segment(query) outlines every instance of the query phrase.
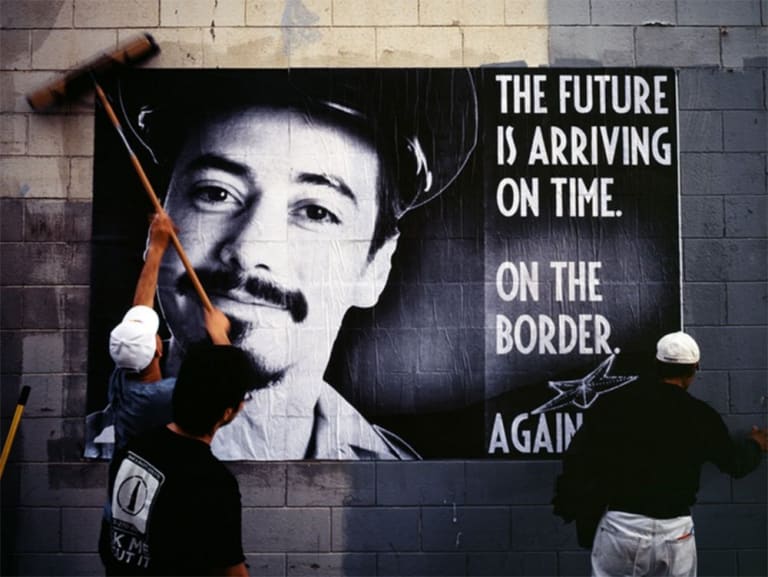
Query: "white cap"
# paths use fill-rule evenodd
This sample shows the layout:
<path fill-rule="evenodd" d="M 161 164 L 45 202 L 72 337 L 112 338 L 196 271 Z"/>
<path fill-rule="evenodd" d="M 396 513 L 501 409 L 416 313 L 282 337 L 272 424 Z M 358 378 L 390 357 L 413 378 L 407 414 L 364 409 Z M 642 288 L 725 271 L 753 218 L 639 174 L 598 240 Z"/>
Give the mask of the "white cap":
<path fill-rule="evenodd" d="M 695 340 L 687 334 L 682 332 L 674 332 L 664 336 L 658 341 L 656 359 L 662 362 L 673 364 L 695 364 L 699 362 L 700 356 L 700 352 L 699 347 Z"/>
<path fill-rule="evenodd" d="M 111 357 L 118 368 L 124 368 L 139 372 L 148 366 L 154 357 L 157 349 L 156 336 L 159 325 L 159 317 L 152 308 L 142 305 L 138 305 L 131 308 L 125 315 L 121 323 L 114 328 L 110 334 L 109 348 Z"/>

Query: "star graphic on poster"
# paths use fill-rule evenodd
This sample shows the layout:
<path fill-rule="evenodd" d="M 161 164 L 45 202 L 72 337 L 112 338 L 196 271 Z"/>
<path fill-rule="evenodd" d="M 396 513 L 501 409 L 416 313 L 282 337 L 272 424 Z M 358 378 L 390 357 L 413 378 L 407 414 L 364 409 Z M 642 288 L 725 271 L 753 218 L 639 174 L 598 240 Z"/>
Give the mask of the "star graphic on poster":
<path fill-rule="evenodd" d="M 533 410 L 531 414 L 540 414 L 564 407 L 570 404 L 582 409 L 588 409 L 594 402 L 598 396 L 628 384 L 636 380 L 638 376 L 622 376 L 610 375 L 609 372 L 615 359 L 615 355 L 611 355 L 596 368 L 587 375 L 580 379 L 557 381 L 548 381 L 548 387 L 556 391 L 559 395 Z"/>

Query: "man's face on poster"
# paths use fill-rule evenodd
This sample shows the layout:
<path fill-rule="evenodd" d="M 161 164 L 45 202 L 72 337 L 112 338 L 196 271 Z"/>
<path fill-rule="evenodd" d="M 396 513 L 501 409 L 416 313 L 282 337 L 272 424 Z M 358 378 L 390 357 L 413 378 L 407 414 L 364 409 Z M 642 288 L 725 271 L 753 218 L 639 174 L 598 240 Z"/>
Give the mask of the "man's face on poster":
<path fill-rule="evenodd" d="M 233 344 L 244 349 L 276 380 L 304 375 L 321 379 L 344 314 L 351 306 L 372 307 L 386 281 L 394 238 L 370 257 L 369 252 L 377 218 L 380 160 L 372 145 L 342 128 L 291 110 L 247 108 L 214 115 L 193 129 L 180 150 L 172 172 L 165 207 L 179 229 L 179 239 L 213 304 L 225 313 L 233 324 L 230 336 Z M 177 344 L 183 346 L 205 337 L 201 306 L 175 251 L 167 251 L 159 278 L 159 295 L 163 313 Z"/>

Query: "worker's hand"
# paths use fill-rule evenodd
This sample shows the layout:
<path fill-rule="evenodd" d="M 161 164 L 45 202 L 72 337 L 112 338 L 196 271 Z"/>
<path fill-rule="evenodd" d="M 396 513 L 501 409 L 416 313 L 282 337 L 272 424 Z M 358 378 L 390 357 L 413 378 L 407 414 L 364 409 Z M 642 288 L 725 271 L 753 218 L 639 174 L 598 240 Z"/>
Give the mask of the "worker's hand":
<path fill-rule="evenodd" d="M 756 426 L 753 426 L 751 431 L 750 436 L 753 440 L 759 444 L 763 452 L 768 452 L 768 428 L 761 429 Z"/>
<path fill-rule="evenodd" d="M 150 225 L 149 248 L 157 248 L 164 251 L 167 247 L 172 234 L 177 230 L 172 220 L 165 211 L 161 211 L 154 214 Z"/>
<path fill-rule="evenodd" d="M 214 344 L 231 344 L 228 335 L 230 328 L 230 321 L 220 310 L 215 307 L 209 311 L 204 308 L 205 325 L 208 333 L 211 339 Z"/>

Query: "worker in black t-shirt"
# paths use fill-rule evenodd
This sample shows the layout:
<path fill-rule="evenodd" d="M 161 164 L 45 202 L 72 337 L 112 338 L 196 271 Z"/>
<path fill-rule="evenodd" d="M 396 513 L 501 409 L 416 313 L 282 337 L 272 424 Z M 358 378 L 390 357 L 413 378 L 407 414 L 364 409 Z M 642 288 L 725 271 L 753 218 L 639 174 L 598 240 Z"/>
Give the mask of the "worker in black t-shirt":
<path fill-rule="evenodd" d="M 695 575 L 697 568 L 696 548 L 690 507 L 695 503 L 701 469 L 705 462 L 712 463 L 725 473 L 739 479 L 756 468 L 768 446 L 768 431 L 754 427 L 746 439 L 734 440 L 720 416 L 713 408 L 687 393 L 699 367 L 700 353 L 696 341 L 685 333 L 676 332 L 664 336 L 657 343 L 657 379 L 641 379 L 604 397 L 585 415 L 584 424 L 573 439 L 563 462 L 563 473 L 558 479 L 554 502 L 555 513 L 567 521 L 576 520 L 580 546 L 592 548 L 592 575 Z"/>
<path fill-rule="evenodd" d="M 247 355 L 239 349 L 228 345 L 202 345 L 186 357 L 178 375 L 172 401 L 173 422 L 139 436 L 116 454 L 110 466 L 108 512 L 102 524 L 99 551 L 108 575 L 247 575 L 241 535 L 241 503 L 237 480 L 212 453 L 209 445 L 217 431 L 232 421 L 249 395 L 249 388 L 261 381 Z"/>

